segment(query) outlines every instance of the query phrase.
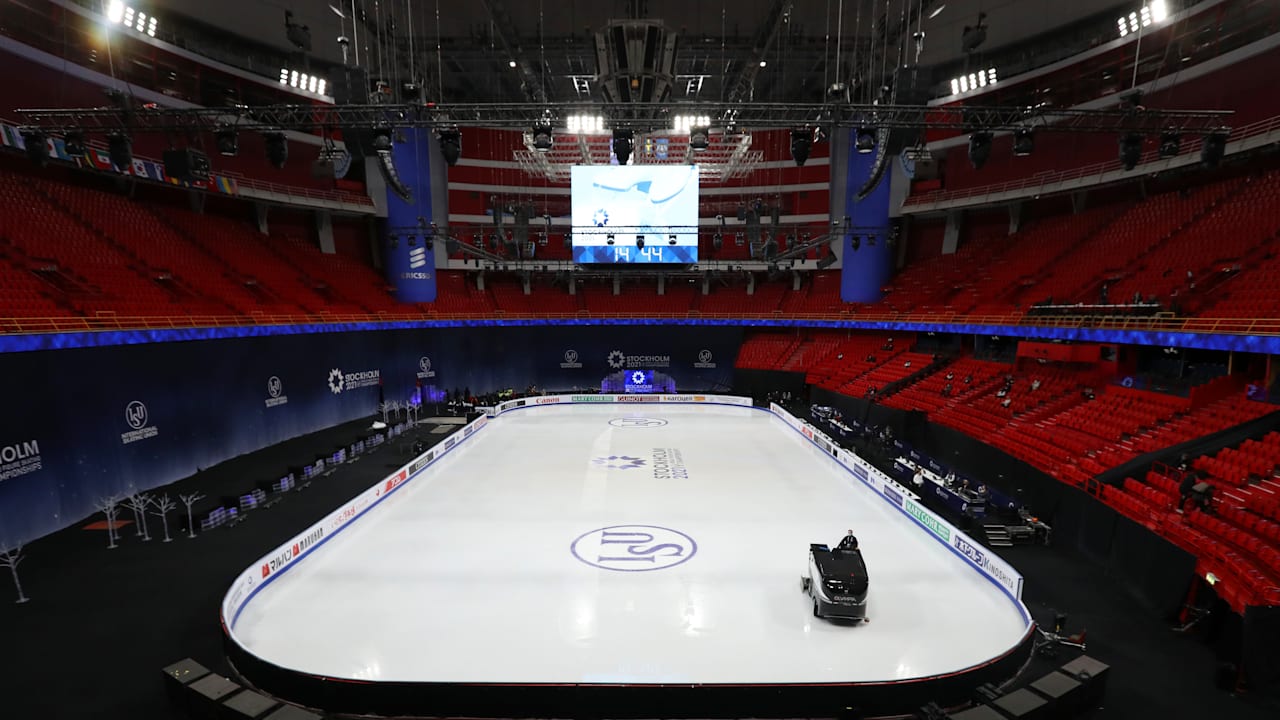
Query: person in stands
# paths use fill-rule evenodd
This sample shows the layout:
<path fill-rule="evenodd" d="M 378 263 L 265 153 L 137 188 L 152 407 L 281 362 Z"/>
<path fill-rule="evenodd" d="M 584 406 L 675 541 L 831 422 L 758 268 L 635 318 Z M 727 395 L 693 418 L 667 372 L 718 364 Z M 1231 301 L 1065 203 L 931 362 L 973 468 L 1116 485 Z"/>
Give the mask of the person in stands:
<path fill-rule="evenodd" d="M 850 528 L 835 549 L 839 551 L 858 551 L 858 541 L 852 530 Z"/>

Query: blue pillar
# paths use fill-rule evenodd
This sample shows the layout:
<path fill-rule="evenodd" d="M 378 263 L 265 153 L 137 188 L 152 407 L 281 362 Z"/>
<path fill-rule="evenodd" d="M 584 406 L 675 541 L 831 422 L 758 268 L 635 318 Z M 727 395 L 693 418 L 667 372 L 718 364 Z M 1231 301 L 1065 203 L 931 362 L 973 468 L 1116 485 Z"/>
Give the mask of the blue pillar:
<path fill-rule="evenodd" d="M 844 236 L 840 256 L 842 264 L 841 297 L 844 302 L 871 303 L 882 299 L 882 288 L 890 278 L 892 267 L 892 250 L 888 244 L 889 222 L 890 173 L 887 168 L 874 190 L 865 199 L 857 200 L 856 196 L 870 176 L 876 153 L 860 154 L 855 149 L 854 130 L 849 130 L 847 140 L 844 146 L 847 150 L 847 174 L 843 200 L 844 214 L 851 218 L 853 226 L 868 232 L 875 228 L 876 238 L 874 246 L 863 235 L 858 251 L 853 249 L 851 236 Z"/>
<path fill-rule="evenodd" d="M 431 131 L 427 128 L 410 128 L 399 131 L 406 141 L 394 143 L 392 155 L 398 175 L 402 183 L 412 189 L 412 205 L 387 187 L 388 227 L 417 227 L 420 216 L 429 224 L 434 221 L 430 166 L 430 154 L 438 151 Z M 395 289 L 397 300 L 407 303 L 434 302 L 437 293 L 435 254 L 419 236 L 410 245 L 410 239 L 402 234 L 393 247 L 388 233 L 384 233 L 383 242 L 384 271 L 389 282 Z"/>

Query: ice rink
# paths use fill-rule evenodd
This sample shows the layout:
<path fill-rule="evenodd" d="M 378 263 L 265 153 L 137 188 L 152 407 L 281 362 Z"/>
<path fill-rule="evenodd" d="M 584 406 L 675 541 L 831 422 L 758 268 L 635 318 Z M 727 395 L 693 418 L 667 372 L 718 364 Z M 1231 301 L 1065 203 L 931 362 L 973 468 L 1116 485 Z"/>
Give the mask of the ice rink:
<path fill-rule="evenodd" d="M 332 677 L 386 681 L 541 683 L 804 683 L 892 681 L 955 672 L 1000 656 L 1020 642 L 1028 628 L 1015 602 L 774 415 L 756 409 L 696 405 L 566 405 L 518 410 L 504 414 L 270 584 L 248 603 L 231 630 L 248 651 L 280 667 Z M 800 585 L 810 542 L 836 543 L 850 527 L 860 539 L 870 578 L 868 624 L 848 625 L 815 618 Z"/>

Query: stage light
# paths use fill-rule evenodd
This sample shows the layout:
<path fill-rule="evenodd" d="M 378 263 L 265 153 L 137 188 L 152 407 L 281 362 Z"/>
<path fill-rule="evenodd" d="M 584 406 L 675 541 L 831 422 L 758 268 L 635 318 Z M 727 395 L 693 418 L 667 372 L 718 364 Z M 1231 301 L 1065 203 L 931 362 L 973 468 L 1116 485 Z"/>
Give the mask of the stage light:
<path fill-rule="evenodd" d="M 155 36 L 157 28 L 157 21 L 156 17 L 134 9 L 120 0 L 112 0 L 107 4 L 106 17 L 110 23 L 120 25 L 151 37 Z"/>
<path fill-rule="evenodd" d="M 632 131 L 628 129 L 614 129 L 612 139 L 613 152 L 619 165 L 626 165 L 630 158 L 633 148 L 633 142 L 634 136 Z"/>
<path fill-rule="evenodd" d="M 1131 12 L 1124 16 L 1120 16 L 1117 20 L 1120 38 L 1140 31 L 1139 30 L 1164 21 L 1168 16 L 1166 0 L 1150 0 L 1152 1 L 1142 6 L 1140 10 Z"/>
<path fill-rule="evenodd" d="M 689 136 L 689 146 L 696 152 L 700 152 L 706 150 L 710 144 L 710 128 L 706 125 L 694 126 L 690 131 Z"/>
<path fill-rule="evenodd" d="M 636 247 L 639 249 L 643 249 L 645 246 L 645 235 L 636 235 Z"/>
<path fill-rule="evenodd" d="M 216 146 L 219 153 L 224 156 L 233 157 L 238 154 L 238 133 L 234 128 L 225 126 L 218 128 L 215 132 L 215 136 Z"/>
<path fill-rule="evenodd" d="M 611 246 L 615 244 L 615 235 L 611 233 L 606 235 L 606 244 Z"/>
<path fill-rule="evenodd" d="M 678 115 L 673 118 L 673 129 L 678 132 L 690 132 L 694 129 L 700 127 L 710 127 L 711 121 L 710 116 Z"/>
<path fill-rule="evenodd" d="M 267 133 L 264 137 L 266 149 L 266 156 L 271 165 L 279 169 L 283 168 L 287 161 L 288 157 L 288 142 L 283 132 L 274 132 L 272 133 Z"/>
<path fill-rule="evenodd" d="M 957 95 L 997 84 L 998 78 L 996 68 L 992 67 L 985 70 L 958 76 L 950 81 L 951 94 Z"/>
<path fill-rule="evenodd" d="M 976 131 L 970 135 L 969 142 L 968 156 L 974 169 L 981 169 L 986 163 L 990 154 L 992 137 L 991 133 L 984 131 Z"/>
<path fill-rule="evenodd" d="M 568 132 L 573 133 L 588 134 L 601 133 L 604 129 L 604 118 L 598 115 L 576 114 L 568 117 L 566 121 L 566 125 Z"/>
<path fill-rule="evenodd" d="M 43 131 L 36 128 L 22 128 L 20 132 L 28 158 L 39 167 L 46 166 L 49 155 L 48 144 L 48 137 Z"/>
<path fill-rule="evenodd" d="M 855 147 L 858 153 L 863 154 L 868 154 L 874 151 L 876 142 L 876 132 L 874 128 L 864 127 L 859 127 L 855 133 Z"/>
<path fill-rule="evenodd" d="M 553 142 L 553 135 L 552 128 L 547 124 L 535 125 L 532 129 L 532 143 L 535 150 L 539 152 L 547 152 L 552 148 Z"/>
<path fill-rule="evenodd" d="M 122 132 L 114 132 L 108 136 L 108 151 L 109 159 L 119 172 L 123 172 L 132 166 L 132 142 L 130 136 Z"/>
<path fill-rule="evenodd" d="M 674 234 L 670 234 L 668 237 L 668 243 L 673 246 L 677 244 L 678 240 L 677 236 Z"/>
<path fill-rule="evenodd" d="M 1201 164 L 1206 168 L 1212 169 L 1219 165 L 1225 154 L 1225 147 L 1228 137 L 1227 131 L 1216 131 L 1207 135 L 1203 139 L 1201 154 Z"/>
<path fill-rule="evenodd" d="M 64 137 L 64 147 L 66 152 L 73 157 L 81 157 L 86 153 L 85 136 L 82 131 L 74 130 L 66 133 Z"/>
<path fill-rule="evenodd" d="M 327 81 L 319 76 L 306 72 L 282 66 L 279 77 L 279 84 L 290 88 L 321 95 L 325 93 L 327 86 Z"/>
<path fill-rule="evenodd" d="M 1019 128 L 1014 131 L 1013 138 L 1013 155 L 1019 157 L 1024 157 L 1030 155 L 1034 150 L 1034 136 L 1033 131 L 1029 128 Z"/>
<path fill-rule="evenodd" d="M 797 166 L 803 166 L 809 157 L 812 143 L 812 131 L 805 129 L 795 129 L 791 131 L 791 155 Z"/>
<path fill-rule="evenodd" d="M 1125 170 L 1133 170 L 1141 159 L 1142 151 L 1143 138 L 1141 134 L 1135 132 L 1131 132 L 1122 136 L 1120 140 L 1119 158 Z"/>
<path fill-rule="evenodd" d="M 861 245 L 861 238 L 859 235 L 853 234 L 850 241 L 851 247 L 854 252 L 856 252 L 860 249 Z"/>
<path fill-rule="evenodd" d="M 461 157 L 460 131 L 456 129 L 441 129 L 438 134 L 440 151 L 448 166 L 455 166 Z"/>
<path fill-rule="evenodd" d="M 508 66 L 513 69 L 517 67 L 517 63 L 515 60 L 511 60 L 508 62 Z"/>
<path fill-rule="evenodd" d="M 1159 157 L 1164 158 L 1169 158 L 1178 155 L 1180 151 L 1181 138 L 1179 133 L 1172 130 L 1162 133 L 1158 150 Z"/>

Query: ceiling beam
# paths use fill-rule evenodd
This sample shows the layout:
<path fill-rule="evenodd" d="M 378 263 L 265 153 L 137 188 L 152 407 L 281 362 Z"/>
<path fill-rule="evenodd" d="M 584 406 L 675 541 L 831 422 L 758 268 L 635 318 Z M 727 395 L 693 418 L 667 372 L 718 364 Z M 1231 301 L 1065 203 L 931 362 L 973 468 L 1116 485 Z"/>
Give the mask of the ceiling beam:
<path fill-rule="evenodd" d="M 511 61 L 516 61 L 516 69 L 522 78 L 521 89 L 529 100 L 536 103 L 546 103 L 548 98 L 540 77 L 532 71 L 531 63 L 524 57 L 518 41 L 519 33 L 502 0 L 480 0 L 492 22 L 496 37 Z"/>
<path fill-rule="evenodd" d="M 771 6 L 756 34 L 753 49 L 753 54 L 746 62 L 731 85 L 726 99 L 729 104 L 741 102 L 747 99 L 760 69 L 760 62 L 764 62 L 793 6 L 790 0 L 775 0 Z"/>

